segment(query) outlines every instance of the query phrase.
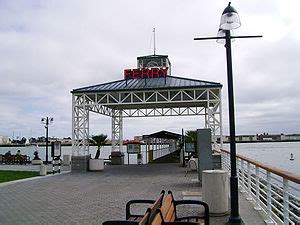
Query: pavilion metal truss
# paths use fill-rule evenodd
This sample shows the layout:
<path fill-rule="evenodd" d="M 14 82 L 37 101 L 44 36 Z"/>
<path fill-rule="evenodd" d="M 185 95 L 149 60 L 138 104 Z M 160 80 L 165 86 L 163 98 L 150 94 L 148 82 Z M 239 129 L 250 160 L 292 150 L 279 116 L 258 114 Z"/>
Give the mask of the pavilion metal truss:
<path fill-rule="evenodd" d="M 212 135 L 213 148 L 217 150 L 221 147 L 217 143 L 217 136 L 222 137 L 222 120 L 221 87 L 187 87 L 189 88 L 146 90 L 111 91 L 87 92 L 73 92 L 72 97 L 72 127 L 73 155 L 89 155 L 89 112 L 93 112 L 112 117 L 112 150 L 117 151 L 122 148 L 123 138 L 123 118 L 132 117 L 154 117 L 177 116 L 202 116 L 205 120 L 205 127 L 211 129 Z"/>

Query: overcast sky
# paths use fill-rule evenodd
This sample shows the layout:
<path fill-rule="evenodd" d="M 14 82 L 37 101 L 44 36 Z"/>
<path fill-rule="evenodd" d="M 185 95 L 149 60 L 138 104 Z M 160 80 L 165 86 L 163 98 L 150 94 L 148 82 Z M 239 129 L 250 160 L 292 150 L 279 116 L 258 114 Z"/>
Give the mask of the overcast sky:
<path fill-rule="evenodd" d="M 62 137 L 71 136 L 71 89 L 123 79 L 123 68 L 136 68 L 136 57 L 153 53 L 151 42 L 153 26 L 156 30 L 157 54 L 167 54 L 172 64 L 172 75 L 196 79 L 223 83 L 223 121 L 224 133 L 228 135 L 228 113 L 225 47 L 213 41 L 193 41 L 193 37 L 213 36 L 217 34 L 221 13 L 229 2 L 220 0 L 205 1 L 197 0 L 118 0 L 103 1 L 97 0 L 84 1 L 78 0 L 37 1 L 1 0 L 0 5 L 0 135 L 11 136 L 45 136 L 45 130 L 40 121 L 42 117 L 49 116 L 55 118 L 48 135 Z M 236 115 L 236 134 L 275 133 L 300 133 L 300 85 L 299 81 L 300 69 L 300 3 L 296 0 L 281 1 L 277 0 L 246 0 L 231 2 L 239 14 L 243 26 L 234 31 L 236 35 L 264 35 L 259 39 L 239 39 L 232 43 Z M 203 117 L 172 117 L 170 118 L 133 118 L 124 119 L 124 138 L 155 132 L 163 129 L 180 133 L 182 128 L 187 129 L 203 128 Z M 105 133 L 111 135 L 111 119 L 102 115 L 92 114 L 90 122 L 90 134 Z"/>

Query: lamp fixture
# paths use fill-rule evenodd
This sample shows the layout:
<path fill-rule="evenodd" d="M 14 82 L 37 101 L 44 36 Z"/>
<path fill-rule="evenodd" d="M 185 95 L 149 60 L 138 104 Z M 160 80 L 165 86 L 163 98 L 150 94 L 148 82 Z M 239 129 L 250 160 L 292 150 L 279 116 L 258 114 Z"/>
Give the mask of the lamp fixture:
<path fill-rule="evenodd" d="M 221 17 L 220 24 L 219 28 L 223 30 L 230 30 L 239 28 L 241 25 L 240 19 L 238 14 L 236 10 L 231 6 L 231 2 L 229 2 L 228 6 L 225 8 L 223 12 Z"/>

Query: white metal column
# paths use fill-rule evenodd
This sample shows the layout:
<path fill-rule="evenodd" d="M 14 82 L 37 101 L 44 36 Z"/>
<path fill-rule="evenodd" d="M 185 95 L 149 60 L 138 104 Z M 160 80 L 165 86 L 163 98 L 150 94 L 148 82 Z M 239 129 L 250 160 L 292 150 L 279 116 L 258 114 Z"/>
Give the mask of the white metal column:
<path fill-rule="evenodd" d="M 205 119 L 205 128 L 209 128 L 208 125 L 208 114 L 207 116 L 208 112 L 207 108 L 205 108 L 205 117 L 204 115 Z"/>
<path fill-rule="evenodd" d="M 213 99 L 219 98 L 218 99 L 217 103 L 216 101 L 211 101 L 211 96 L 209 95 L 215 95 L 209 90 L 207 90 L 207 100 L 206 117 L 205 115 L 206 122 L 206 126 L 211 129 L 213 146 L 213 150 L 220 150 L 220 145 L 218 145 L 217 140 L 217 135 L 221 136 L 220 137 L 220 143 L 222 146 L 222 137 L 221 139 L 222 133 L 222 127 L 221 120 L 222 122 L 221 116 L 222 118 L 221 111 L 221 97 L 220 92 L 222 91 L 219 92 L 219 96 L 214 96 Z"/>
<path fill-rule="evenodd" d="M 89 155 L 89 112 L 86 105 L 85 99 L 85 95 L 73 95 L 72 98 L 72 155 L 75 156 Z"/>
<path fill-rule="evenodd" d="M 112 113 L 112 151 L 120 151 L 122 150 L 123 142 L 123 115 L 122 110 L 114 110 L 113 108 Z"/>

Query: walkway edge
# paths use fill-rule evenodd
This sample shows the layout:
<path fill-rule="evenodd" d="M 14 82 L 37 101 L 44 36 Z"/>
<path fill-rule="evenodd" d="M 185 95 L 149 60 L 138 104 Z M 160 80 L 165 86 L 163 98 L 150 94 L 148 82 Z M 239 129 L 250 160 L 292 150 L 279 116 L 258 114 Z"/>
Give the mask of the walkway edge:
<path fill-rule="evenodd" d="M 62 171 L 64 172 L 54 174 L 50 174 L 45 176 L 39 176 L 33 177 L 22 179 L 11 181 L 0 183 L 0 188 L 3 187 L 14 184 L 19 183 L 20 183 L 33 180 L 47 178 L 54 176 L 56 176 L 66 174 L 72 172 L 70 171 Z"/>

